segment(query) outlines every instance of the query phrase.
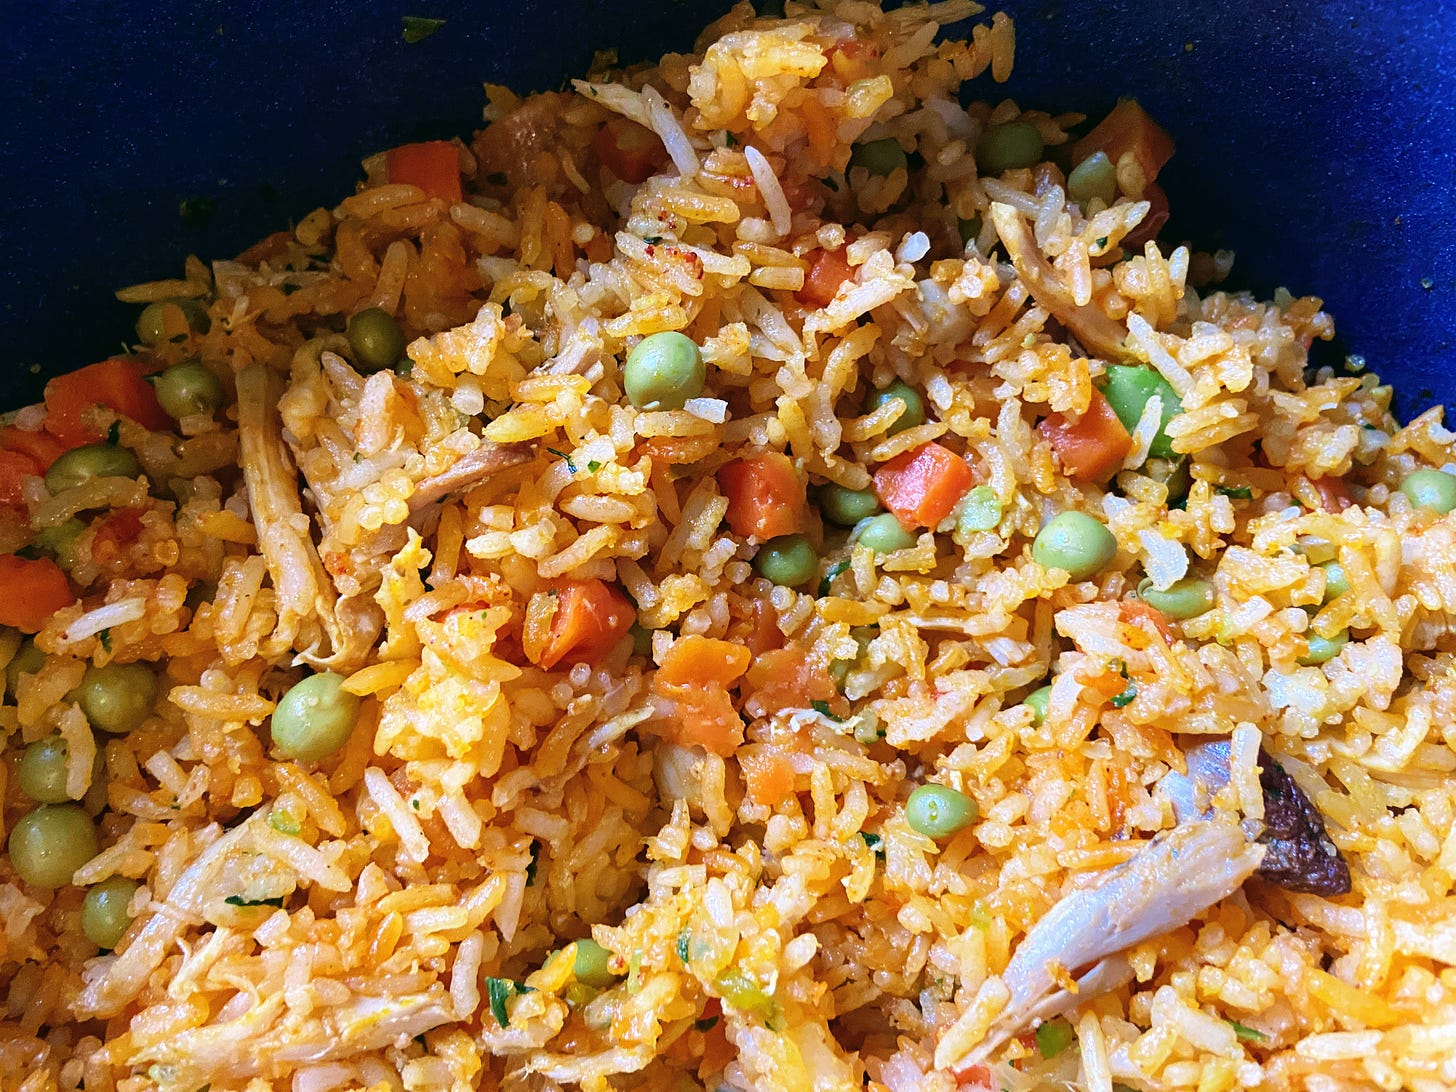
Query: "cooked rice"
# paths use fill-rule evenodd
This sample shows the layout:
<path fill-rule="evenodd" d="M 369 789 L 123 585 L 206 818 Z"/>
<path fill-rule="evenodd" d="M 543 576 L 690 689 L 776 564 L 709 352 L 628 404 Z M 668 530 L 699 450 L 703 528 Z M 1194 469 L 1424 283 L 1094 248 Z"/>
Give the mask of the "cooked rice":
<path fill-rule="evenodd" d="M 1060 153 L 1084 119 L 956 98 L 1008 78 L 1016 37 L 1002 13 L 950 40 L 940 30 L 979 13 L 969 0 L 883 11 L 859 0 L 822 0 L 769 20 L 742 3 L 702 35 L 698 52 L 523 100 L 491 86 L 486 128 L 458 152 L 467 197 L 450 207 L 368 159 L 357 191 L 240 256 L 119 292 L 125 301 L 201 300 L 210 329 L 141 352 L 149 371 L 198 358 L 226 384 L 229 408 L 157 434 L 100 406 L 90 423 L 136 453 L 144 478 L 98 478 L 53 496 L 33 477 L 3 522 L 7 550 L 80 519 L 67 567 L 81 598 L 41 629 L 42 670 L 19 674 L 1 709 L 3 832 L 32 808 L 14 773 L 25 745 L 56 732 L 68 743 L 64 791 L 98 818 L 101 851 L 55 892 L 26 884 L 0 854 L 0 1087 L 97 1092 L 471 1088 L 1161 1089 L 1456 1088 L 1456 757 L 1456 520 L 1413 508 L 1397 486 L 1418 467 L 1456 467 L 1456 439 L 1433 409 L 1401 428 L 1375 375 L 1308 371 L 1310 342 L 1333 334 L 1319 300 L 1221 291 L 1232 258 L 1140 237 L 1153 182 L 1135 155 L 1117 160 L 1118 201 L 1070 202 Z M 1271 754 L 1322 816 L 1354 882 L 1345 896 L 1288 891 L 1256 875 L 1092 966 L 1033 960 L 1054 991 L 1021 1016 L 1025 953 L 1061 943 L 1034 930 L 1067 895 L 1112 890 L 1117 869 L 1200 835 L 1176 814 L 1173 787 L 1199 740 L 1227 741 L 1227 786 L 1198 796 L 1220 838 L 1258 838 L 1273 817 L 1259 775 Z M 953 451 L 995 498 L 995 525 L 947 519 L 879 557 L 806 515 L 819 567 L 803 588 L 774 587 L 749 565 L 762 543 L 730 531 L 718 470 L 745 454 L 787 452 L 803 480 L 864 490 L 881 464 L 933 441 Z M 1108 363 L 1148 364 L 1182 401 L 1166 433 L 1183 463 L 1149 458 L 1163 406 L 1150 401 L 1107 488 L 1070 478 L 1036 420 L 1087 413 Z M 292 684 L 323 668 L 342 674 L 361 711 L 347 744 L 316 763 L 272 751 L 268 718 Z M 642 636 L 586 661 L 539 667 L 563 581 L 592 578 L 630 595 Z M 634 409 L 623 392 L 623 360 L 640 338 L 681 329 L 702 347 L 707 387 L 680 408 Z M 159 675 L 158 703 L 129 735 L 94 735 L 74 696 L 87 664 L 142 663 Z M 1109 568 L 1084 582 L 1035 563 L 1028 547 L 1048 518 L 1068 509 L 1099 518 L 1118 542 Z M 392 313 L 408 336 L 408 369 L 359 374 L 344 322 L 368 306 Z M 99 953 L 79 930 L 83 889 L 117 875 L 139 882 L 117 950 Z M 981 179 L 972 150 L 988 126 L 1021 119 L 1041 133 L 1050 161 Z M 928 781 L 972 797 L 979 819 L 938 843 L 907 820 L 906 798 Z M 604 167 L 598 131 L 619 116 L 661 139 L 651 177 L 633 185 Z M 1175 622 L 1136 602 L 1142 576 L 1160 593 L 1191 575 L 1213 582 L 1213 610 Z M 703 639 L 736 664 L 726 682 L 664 683 L 657 666 Z M 849 161 L 853 143 L 887 138 L 911 153 L 911 168 L 879 176 Z M 899 379 L 923 395 L 925 419 L 898 430 L 902 401 L 867 410 L 865 394 Z M 575 979 L 576 943 L 591 937 L 610 953 L 608 989 Z M 851 276 L 811 303 L 816 251 L 842 248 Z M 1351 633 L 1327 663 L 1302 664 L 1311 640 Z M 1325 561 L 1338 561 L 1351 590 L 1325 603 Z M 1166 905 L 1182 878 L 1160 874 L 1145 898 Z M 1023 701 L 1051 676 L 1044 723 Z M 106 520 L 123 511 L 141 530 L 119 542 Z M 1353 505 L 1329 504 L 1327 479 L 1343 479 Z M 694 716 L 733 738 L 703 747 Z M 34 432 L 44 411 L 27 407 L 9 420 Z M 20 652 L 18 633 L 1 631 L 0 661 Z"/>

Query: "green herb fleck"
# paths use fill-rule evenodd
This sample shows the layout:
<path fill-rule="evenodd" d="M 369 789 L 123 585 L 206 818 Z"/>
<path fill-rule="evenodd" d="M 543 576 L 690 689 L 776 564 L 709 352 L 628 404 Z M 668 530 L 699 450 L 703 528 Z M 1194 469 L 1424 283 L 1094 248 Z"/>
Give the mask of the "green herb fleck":
<path fill-rule="evenodd" d="M 112 649 L 112 644 L 110 628 L 106 628 L 98 632 L 98 639 L 103 649 L 109 654 Z"/>
<path fill-rule="evenodd" d="M 712 1017 L 702 1018 L 694 1021 L 694 1028 L 701 1032 L 705 1032 L 716 1026 L 721 1017 L 714 1016 Z"/>
<path fill-rule="evenodd" d="M 517 984 L 508 979 L 487 977 L 486 982 L 489 1006 L 498 1023 L 501 1028 L 509 1027 L 509 1016 L 506 1006 L 507 1000 L 517 992 Z"/>
<path fill-rule="evenodd" d="M 1096 239 L 1095 244 L 1098 248 L 1106 248 L 1108 241 L 1108 236 L 1103 236 Z"/>
<path fill-rule="evenodd" d="M 685 964 L 689 962 L 690 958 L 690 950 L 691 936 L 690 931 L 685 929 L 678 936 L 676 943 L 676 951 L 679 958 Z"/>
<path fill-rule="evenodd" d="M 564 459 L 570 473 L 574 475 L 577 473 L 577 467 L 569 454 L 563 451 L 547 447 L 548 452 L 560 458 Z"/>
<path fill-rule="evenodd" d="M 859 834 L 865 845 L 878 857 L 883 859 L 885 855 L 885 850 L 882 837 L 878 834 L 873 832 L 861 831 Z"/>
<path fill-rule="evenodd" d="M 228 905 L 239 907 L 246 907 L 265 906 L 281 908 L 283 901 L 283 896 L 259 899 L 248 899 L 239 895 L 225 897 L 224 902 Z"/>
<path fill-rule="evenodd" d="M 185 226 L 192 228 L 197 228 L 202 226 L 210 220 L 217 210 L 217 201 L 209 197 L 200 196 L 184 198 L 179 201 L 178 210 L 179 216 Z"/>
<path fill-rule="evenodd" d="M 651 245 L 655 245 L 662 242 L 662 236 L 648 236 L 643 239 L 644 243 Z"/>
<path fill-rule="evenodd" d="M 599 460 L 590 460 L 587 465 L 588 470 L 591 474 L 597 472 L 603 465 Z"/>
<path fill-rule="evenodd" d="M 822 579 L 818 591 L 819 596 L 823 597 L 829 594 L 833 580 L 850 568 L 851 562 L 847 559 L 842 559 L 830 568 Z"/>
<path fill-rule="evenodd" d="M 1269 1038 L 1267 1034 L 1233 1020 L 1225 1021 L 1232 1027 L 1238 1040 L 1242 1042 L 1257 1043 L 1267 1042 Z"/>
<path fill-rule="evenodd" d="M 1124 690 L 1110 699 L 1112 706 L 1119 709 L 1123 708 L 1129 704 L 1137 697 L 1138 691 L 1136 684 L 1130 684 Z"/>
<path fill-rule="evenodd" d="M 739 142 L 733 133 L 729 131 L 725 131 L 725 147 L 735 147 Z"/>
<path fill-rule="evenodd" d="M 405 43 L 416 44 L 426 39 L 438 31 L 445 23 L 445 19 L 417 16 L 402 16 L 403 30 L 402 36 Z"/>
<path fill-rule="evenodd" d="M 1232 499 L 1245 500 L 1251 500 L 1253 497 L 1252 489 L 1246 486 L 1233 487 L 1221 486 L 1217 486 L 1216 491 L 1220 494 Z"/>
<path fill-rule="evenodd" d="M 842 723 L 844 718 L 836 715 L 831 712 L 828 702 L 824 700 L 813 700 L 810 705 L 816 712 L 830 720 L 838 723 Z"/>

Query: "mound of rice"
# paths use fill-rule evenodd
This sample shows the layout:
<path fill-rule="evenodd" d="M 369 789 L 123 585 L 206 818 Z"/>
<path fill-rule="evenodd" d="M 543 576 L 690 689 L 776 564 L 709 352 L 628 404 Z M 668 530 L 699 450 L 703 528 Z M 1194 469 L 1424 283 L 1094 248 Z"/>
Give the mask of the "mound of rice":
<path fill-rule="evenodd" d="M 96 820 L 101 851 L 56 890 L 29 885 L 0 853 L 0 1086 L 40 1090 L 610 1089 L 1441 1089 L 1456 1086 L 1456 738 L 1456 518 L 1414 507 L 1398 487 L 1413 470 L 1456 463 L 1438 408 L 1400 427 L 1375 376 L 1307 371 L 1309 344 L 1333 332 L 1318 300 L 1218 292 L 1231 260 L 1151 238 L 1152 181 L 1121 162 L 1116 201 L 1069 199 L 1067 156 L 1084 119 L 983 100 L 1011 71 L 1014 29 L 965 0 L 884 11 L 861 0 L 791 3 L 781 20 L 736 6 L 687 54 L 523 100 L 490 86 L 485 129 L 456 151 L 465 195 L 455 202 L 391 178 L 385 155 L 366 160 L 358 191 L 239 256 L 121 293 L 129 301 L 197 300 L 211 323 L 140 352 L 148 372 L 198 359 L 225 384 L 227 407 L 156 430 L 97 405 L 88 423 L 136 455 L 141 478 L 100 478 L 53 494 L 34 476 L 3 520 L 4 549 L 20 550 L 79 514 L 83 527 L 63 560 L 77 599 L 34 635 L 44 666 L 18 673 L 0 711 L 4 832 L 34 807 L 14 773 L 27 744 L 57 732 L 70 744 L 66 785 Z M 881 554 L 802 508 L 818 567 L 800 587 L 776 586 L 754 570 L 760 539 L 733 530 L 721 469 L 766 452 L 787 454 L 802 485 L 868 489 L 883 464 L 934 443 L 963 463 L 979 499 Z M 1182 404 L 1166 430 L 1175 458 L 1151 459 L 1159 404 L 1137 421 L 1122 468 L 1101 483 L 1070 476 L 1041 419 L 1079 420 L 1112 363 L 1154 368 Z M 1259 776 L 1275 759 L 1319 815 L 1352 877 L 1348 894 L 1287 890 L 1258 874 L 1266 807 Z M 319 670 L 342 674 L 361 711 L 345 746 L 319 761 L 286 760 L 271 744 L 269 717 L 288 688 Z M 623 391 L 626 353 L 659 331 L 683 331 L 700 346 L 707 381 L 681 408 L 636 409 Z M 162 681 L 154 710 L 126 736 L 93 734 L 75 699 L 86 664 L 146 663 Z M 633 633 L 585 658 L 544 654 L 562 590 L 597 580 L 635 607 Z M 1095 967 L 1038 924 L 1126 889 L 1167 914 L 1124 945 L 1091 928 Z M 1033 560 L 1030 543 L 1053 514 L 1090 513 L 1116 536 L 1112 562 L 1083 581 Z M 138 881 L 123 939 L 100 953 L 79 927 L 86 889 L 116 875 Z M 392 314 L 408 337 L 407 359 L 393 371 L 359 367 L 344 323 L 370 306 Z M 1226 786 L 1205 786 L 1206 821 L 1180 819 L 1170 790 L 1201 739 L 1227 742 Z M 1043 161 L 982 178 L 973 151 L 989 127 L 1020 119 L 1040 134 Z M 976 820 L 939 840 L 906 817 L 911 791 L 931 782 L 974 801 Z M 1212 609 L 1175 621 L 1137 598 L 1191 576 L 1212 583 Z M 617 117 L 649 130 L 650 171 L 629 182 L 610 142 Z M 867 408 L 866 395 L 900 380 L 923 399 L 923 420 L 899 429 L 901 401 Z M 590 937 L 611 953 L 606 987 L 577 979 L 577 941 Z M 845 277 L 819 299 L 807 280 L 821 253 L 842 253 Z M 868 170 L 854 148 L 896 141 L 904 165 Z M 718 667 L 686 682 L 658 671 L 708 650 Z M 1033 1013 L 1018 991 L 1027 973 L 1059 992 Z M 1180 884 L 1229 880 L 1179 913 Z M 1328 560 L 1339 560 L 1350 591 L 1324 602 Z M 1308 642 L 1347 632 L 1349 643 L 1318 664 Z M 1044 721 L 1024 700 L 1051 679 Z M 12 414 L 15 428 L 43 428 L 43 409 Z M 4 632 L 0 666 L 18 654 L 23 634 Z"/>

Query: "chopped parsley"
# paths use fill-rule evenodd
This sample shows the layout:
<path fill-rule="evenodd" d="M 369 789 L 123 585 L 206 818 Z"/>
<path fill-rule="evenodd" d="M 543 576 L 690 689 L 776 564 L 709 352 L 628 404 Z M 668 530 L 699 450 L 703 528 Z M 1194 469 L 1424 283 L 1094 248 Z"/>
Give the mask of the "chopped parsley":
<path fill-rule="evenodd" d="M 596 473 L 603 465 L 599 460 L 590 460 L 587 465 L 587 468 L 590 473 Z"/>
<path fill-rule="evenodd" d="M 836 715 L 831 712 L 828 702 L 823 700 L 813 700 L 810 705 L 817 713 L 837 723 L 842 723 L 844 718 Z"/>
<path fill-rule="evenodd" d="M 109 654 L 112 649 L 112 643 L 110 629 L 109 627 L 98 632 L 98 639 L 103 649 Z"/>
<path fill-rule="evenodd" d="M 714 1016 L 694 1020 L 694 1028 L 701 1032 L 705 1032 L 716 1026 L 720 1019 L 718 1016 Z"/>
<path fill-rule="evenodd" d="M 690 931 L 685 929 L 678 935 L 676 943 L 676 951 L 679 958 L 684 964 L 688 963 L 690 959 L 690 952 L 691 936 Z"/>
<path fill-rule="evenodd" d="M 1233 1020 L 1225 1021 L 1232 1027 L 1238 1040 L 1242 1042 L 1257 1043 L 1267 1042 L 1269 1037 L 1267 1034 Z"/>
<path fill-rule="evenodd" d="M 489 1006 L 498 1023 L 501 1028 L 509 1027 L 509 1015 L 505 1004 L 510 997 L 533 992 L 532 988 L 508 979 L 488 977 L 486 983 Z"/>
<path fill-rule="evenodd" d="M 579 471 L 570 455 L 565 452 L 552 448 L 547 447 L 547 452 L 565 460 L 569 472 L 574 475 Z"/>
<path fill-rule="evenodd" d="M 1112 706 L 1119 709 L 1123 708 L 1129 704 L 1138 696 L 1138 690 L 1136 684 L 1130 683 L 1124 690 L 1110 699 Z"/>
<path fill-rule="evenodd" d="M 283 896 L 258 899 L 248 899 L 240 895 L 232 895 L 225 898 L 224 902 L 228 905 L 239 907 L 246 907 L 267 906 L 277 908 L 281 908 L 283 904 Z"/>
<path fill-rule="evenodd" d="M 879 834 L 866 831 L 862 831 L 858 834 L 868 849 L 874 852 L 877 857 L 883 858 L 885 854 L 883 839 Z"/>
<path fill-rule="evenodd" d="M 1252 489 L 1246 486 L 1233 487 L 1221 486 L 1217 486 L 1216 491 L 1220 494 L 1232 499 L 1245 500 L 1251 500 L 1253 497 Z"/>
<path fill-rule="evenodd" d="M 438 31 L 445 23 L 445 19 L 417 16 L 402 16 L 403 29 L 402 36 L 405 43 L 416 44 L 428 38 Z"/>

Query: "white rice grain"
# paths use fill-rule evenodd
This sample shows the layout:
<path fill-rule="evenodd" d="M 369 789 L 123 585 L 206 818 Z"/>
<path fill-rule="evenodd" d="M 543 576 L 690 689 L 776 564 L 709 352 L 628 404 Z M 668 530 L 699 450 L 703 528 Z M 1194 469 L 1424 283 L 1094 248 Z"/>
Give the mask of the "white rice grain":
<path fill-rule="evenodd" d="M 368 767 L 364 773 L 364 782 L 369 796 L 388 820 L 401 841 L 401 848 L 408 858 L 420 864 L 429 856 L 429 842 L 420 824 L 382 770 L 376 767 Z"/>
<path fill-rule="evenodd" d="M 749 145 L 744 148 L 745 158 L 754 177 L 756 185 L 763 199 L 776 233 L 781 237 L 787 235 L 791 226 L 792 212 L 779 181 L 768 161 L 755 147 Z"/>
<path fill-rule="evenodd" d="M 69 624 L 59 636 L 59 645 L 64 647 L 78 643 L 107 629 L 144 618 L 146 614 L 146 598 L 135 597 L 104 605 L 83 614 Z"/>
<path fill-rule="evenodd" d="M 700 161 L 689 139 L 671 109 L 657 90 L 649 86 L 642 89 L 641 98 L 647 108 L 651 126 L 662 141 L 680 176 L 685 179 L 694 177 L 700 169 Z"/>

